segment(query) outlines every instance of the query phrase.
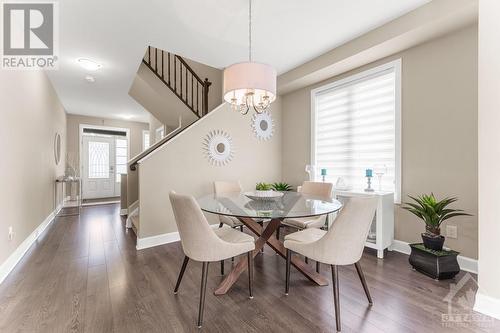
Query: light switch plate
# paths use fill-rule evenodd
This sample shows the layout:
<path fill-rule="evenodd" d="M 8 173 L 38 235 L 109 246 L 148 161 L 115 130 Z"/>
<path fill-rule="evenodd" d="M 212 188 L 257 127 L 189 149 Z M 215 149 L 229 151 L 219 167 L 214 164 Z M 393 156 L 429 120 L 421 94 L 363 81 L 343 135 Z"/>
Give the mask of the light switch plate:
<path fill-rule="evenodd" d="M 447 225 L 446 228 L 446 235 L 448 238 L 452 238 L 457 239 L 458 237 L 458 230 L 457 226 L 453 225 Z"/>

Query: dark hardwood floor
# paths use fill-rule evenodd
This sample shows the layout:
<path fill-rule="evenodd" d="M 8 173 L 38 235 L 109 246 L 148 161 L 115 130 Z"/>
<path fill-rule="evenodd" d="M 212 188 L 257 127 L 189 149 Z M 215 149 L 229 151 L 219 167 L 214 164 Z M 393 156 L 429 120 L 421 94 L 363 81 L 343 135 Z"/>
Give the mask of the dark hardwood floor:
<path fill-rule="evenodd" d="M 197 332 L 196 321 L 201 271 L 201 263 L 190 261 L 178 295 L 172 293 L 183 258 L 180 244 L 176 243 L 139 251 L 135 250 L 135 237 L 132 232 L 126 232 L 117 205 L 83 207 L 81 217 L 59 217 L 44 233 L 0 286 L 0 332 Z M 500 332 L 500 322 L 494 321 L 463 325 L 442 326 L 442 314 L 448 313 L 448 303 L 442 300 L 449 293 L 450 281 L 435 281 L 409 269 L 407 256 L 391 251 L 384 260 L 378 260 L 374 253 L 366 252 L 361 262 L 374 302 L 373 307 L 369 307 L 354 267 L 340 267 L 341 313 L 343 332 Z M 210 263 L 203 332 L 335 332 L 332 287 L 317 287 L 292 268 L 290 296 L 284 296 L 285 261 L 266 247 L 265 252 L 255 258 L 254 300 L 248 299 L 246 272 L 226 296 L 215 297 L 211 292 L 221 280 L 219 264 Z M 468 295 L 465 287 L 453 299 L 453 308 L 459 307 Z M 323 274 L 331 281 L 331 271 L 323 265 Z M 462 272 L 453 282 L 457 281 L 466 274 Z M 226 273 L 232 263 L 226 261 Z"/>

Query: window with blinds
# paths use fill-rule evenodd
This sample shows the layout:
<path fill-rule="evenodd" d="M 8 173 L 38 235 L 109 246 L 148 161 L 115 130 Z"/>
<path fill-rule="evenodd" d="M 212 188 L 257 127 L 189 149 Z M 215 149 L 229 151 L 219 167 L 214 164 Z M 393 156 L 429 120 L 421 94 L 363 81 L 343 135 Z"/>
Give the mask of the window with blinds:
<path fill-rule="evenodd" d="M 395 192 L 395 201 L 400 202 L 400 114 L 399 110 L 400 106 L 399 98 L 400 94 L 400 61 L 396 61 L 316 89 L 312 92 L 313 106 L 313 117 L 312 164 L 316 166 L 316 170 L 326 169 L 326 180 L 335 183 L 339 177 L 343 177 L 348 184 L 354 189 L 364 189 L 367 185 L 365 174 L 366 169 L 373 169 L 372 187 L 376 190 Z M 316 172 L 316 178 L 321 178 L 320 172 Z"/>

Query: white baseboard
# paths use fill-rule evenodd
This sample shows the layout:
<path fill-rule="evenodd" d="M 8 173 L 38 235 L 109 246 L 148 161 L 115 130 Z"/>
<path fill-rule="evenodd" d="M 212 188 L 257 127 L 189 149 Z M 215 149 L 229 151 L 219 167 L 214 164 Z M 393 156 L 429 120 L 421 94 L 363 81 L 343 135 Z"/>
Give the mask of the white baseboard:
<path fill-rule="evenodd" d="M 175 242 L 180 241 L 180 237 L 178 232 L 170 232 L 172 233 L 167 233 L 154 236 L 147 237 L 141 238 L 137 238 L 136 250 L 140 250 L 157 246 Z M 215 229 L 219 228 L 219 224 L 212 224 L 211 227 Z"/>
<path fill-rule="evenodd" d="M 53 211 L 49 215 L 16 249 L 0 266 L 0 285 L 8 275 L 22 258 L 31 246 L 38 238 L 44 231 L 54 220 L 55 217 L 62 207 L 62 203 Z"/>
<path fill-rule="evenodd" d="M 128 215 L 128 209 L 124 208 L 126 209 L 120 209 L 120 215 L 123 216 Z"/>
<path fill-rule="evenodd" d="M 476 294 L 474 307 L 473 310 L 489 316 L 500 320 L 500 299 L 495 298 L 485 295 L 478 291 Z"/>
<path fill-rule="evenodd" d="M 460 254 L 457 258 L 458 264 L 459 262 L 460 269 L 465 271 L 477 274 L 478 270 L 478 263 L 477 259 L 473 259 L 468 257 L 460 256 Z M 398 240 L 394 240 L 392 246 L 389 248 L 392 250 L 409 255 L 411 250 L 409 243 L 402 241 Z"/>

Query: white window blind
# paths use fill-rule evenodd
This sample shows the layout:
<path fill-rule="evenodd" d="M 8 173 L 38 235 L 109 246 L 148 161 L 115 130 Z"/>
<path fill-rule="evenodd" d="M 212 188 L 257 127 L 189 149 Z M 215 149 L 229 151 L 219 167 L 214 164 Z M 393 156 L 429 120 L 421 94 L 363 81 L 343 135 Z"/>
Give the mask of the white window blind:
<path fill-rule="evenodd" d="M 399 127 L 397 123 L 399 119 L 398 85 L 399 79 L 399 72 L 394 65 L 386 65 L 338 82 L 314 91 L 312 96 L 314 112 L 313 130 L 314 135 L 313 146 L 313 163 L 318 169 L 327 169 L 326 180 L 335 183 L 339 177 L 343 177 L 354 189 L 362 189 L 366 188 L 365 170 L 386 166 L 386 173 L 382 176 L 381 189 L 385 191 L 391 191 L 395 193 L 395 200 L 399 202 L 399 155 L 397 151 L 399 147 Z M 374 170 L 371 186 L 378 191 L 379 180 Z M 316 178 L 320 177 L 320 173 L 316 171 Z"/>

